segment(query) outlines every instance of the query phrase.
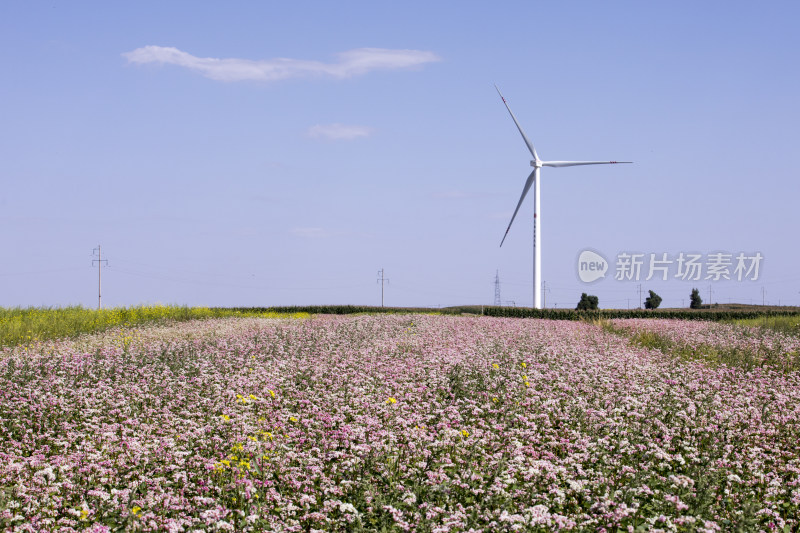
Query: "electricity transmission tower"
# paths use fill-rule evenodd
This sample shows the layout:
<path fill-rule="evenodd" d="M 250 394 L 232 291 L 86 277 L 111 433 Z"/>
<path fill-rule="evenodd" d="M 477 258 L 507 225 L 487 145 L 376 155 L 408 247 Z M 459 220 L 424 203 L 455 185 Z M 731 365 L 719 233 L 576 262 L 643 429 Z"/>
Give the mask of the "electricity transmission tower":
<path fill-rule="evenodd" d="M 102 308 L 101 285 L 101 269 L 103 265 L 108 266 L 108 261 L 101 258 L 101 248 L 99 244 L 93 251 L 93 255 L 98 258 L 92 260 L 92 267 L 97 262 L 98 270 L 98 310 Z"/>
<path fill-rule="evenodd" d="M 551 290 L 546 286 L 546 281 L 542 281 L 542 293 L 543 301 L 542 308 L 546 308 L 546 297 L 547 293 Z"/>
<path fill-rule="evenodd" d="M 384 283 L 388 283 L 389 279 L 384 277 L 384 269 L 382 268 L 378 273 L 378 278 L 377 282 L 381 284 L 381 307 L 384 307 Z"/>
<path fill-rule="evenodd" d="M 499 269 L 496 272 L 495 284 L 494 299 L 494 306 L 502 306 L 501 299 L 500 284 L 499 273 Z"/>

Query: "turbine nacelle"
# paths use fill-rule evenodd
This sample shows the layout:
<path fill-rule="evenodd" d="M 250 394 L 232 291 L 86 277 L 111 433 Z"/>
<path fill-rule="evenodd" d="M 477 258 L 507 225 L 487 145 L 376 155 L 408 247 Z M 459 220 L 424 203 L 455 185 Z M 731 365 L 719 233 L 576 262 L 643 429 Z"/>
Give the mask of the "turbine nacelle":
<path fill-rule="evenodd" d="M 537 160 L 531 160 L 530 162 L 530 166 L 536 168 L 541 168 L 542 166 L 542 162 Z"/>

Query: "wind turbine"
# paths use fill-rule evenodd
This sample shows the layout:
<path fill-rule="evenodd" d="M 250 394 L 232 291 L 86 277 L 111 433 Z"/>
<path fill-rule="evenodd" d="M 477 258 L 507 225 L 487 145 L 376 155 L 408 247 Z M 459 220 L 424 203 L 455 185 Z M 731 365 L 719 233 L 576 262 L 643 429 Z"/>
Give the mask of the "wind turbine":
<path fill-rule="evenodd" d="M 533 169 L 526 181 L 519 201 L 501 242 L 501 248 L 505 239 L 525 197 L 533 184 L 534 188 L 533 242 L 534 253 L 533 268 L 533 308 L 541 309 L 541 227 L 540 204 L 540 167 L 562 167 L 604 164 L 633 163 L 626 161 L 541 161 L 532 143 L 525 134 L 498 87 L 494 85 L 534 159 L 530 163 Z"/>

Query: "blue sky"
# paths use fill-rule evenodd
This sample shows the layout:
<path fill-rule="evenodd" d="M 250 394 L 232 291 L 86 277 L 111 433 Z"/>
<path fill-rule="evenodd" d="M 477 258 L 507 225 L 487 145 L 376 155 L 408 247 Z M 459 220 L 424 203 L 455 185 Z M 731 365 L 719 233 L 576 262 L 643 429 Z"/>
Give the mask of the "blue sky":
<path fill-rule="evenodd" d="M 599 295 L 601 307 L 638 306 L 638 285 L 662 294 L 664 307 L 686 305 L 693 285 L 715 301 L 800 304 L 797 233 L 800 70 L 797 66 L 799 4 L 792 2 L 335 2 L 66 2 L 53 0 L 0 3 L 0 56 L 5 71 L 0 90 L 0 306 L 97 304 L 97 269 L 91 267 L 92 251 L 99 243 L 110 265 L 103 272 L 103 302 L 107 306 L 149 303 L 231 306 L 345 303 L 380 305 L 376 271 L 386 269 L 386 305 L 430 306 L 493 302 L 495 272 L 499 270 L 503 303 L 531 306 L 532 194 L 526 200 L 502 248 L 498 247 L 530 169 L 530 156 L 492 85 L 497 83 L 543 159 L 634 160 L 632 165 L 544 169 L 542 176 L 543 275 L 548 306 L 574 307 L 583 291 Z M 745 281 L 613 280 L 614 258 L 621 252 L 763 254 L 758 280 Z M 578 254 L 589 247 L 613 263 L 607 278 L 587 286 L 576 277 Z"/>

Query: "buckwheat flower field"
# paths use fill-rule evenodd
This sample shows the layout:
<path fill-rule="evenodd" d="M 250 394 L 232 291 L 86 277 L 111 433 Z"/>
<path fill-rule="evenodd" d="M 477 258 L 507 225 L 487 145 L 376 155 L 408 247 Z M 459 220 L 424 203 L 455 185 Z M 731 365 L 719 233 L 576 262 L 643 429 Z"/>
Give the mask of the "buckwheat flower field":
<path fill-rule="evenodd" d="M 0 353 L 0 524 L 7 531 L 590 531 L 795 531 L 800 529 L 800 373 L 769 361 L 739 367 L 640 345 L 618 330 L 583 322 L 416 315 L 370 315 L 300 319 L 226 318 L 110 331 L 70 341 L 45 341 Z M 674 322 L 668 334 L 691 339 L 705 334 L 691 322 Z"/>

